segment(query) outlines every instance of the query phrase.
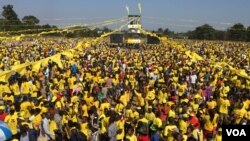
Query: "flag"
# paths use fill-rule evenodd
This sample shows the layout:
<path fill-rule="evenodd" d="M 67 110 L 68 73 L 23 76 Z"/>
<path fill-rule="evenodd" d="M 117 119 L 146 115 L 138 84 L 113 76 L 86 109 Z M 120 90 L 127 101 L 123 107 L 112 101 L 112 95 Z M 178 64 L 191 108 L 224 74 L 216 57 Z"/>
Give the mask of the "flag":
<path fill-rule="evenodd" d="M 138 8 L 141 15 L 142 11 L 141 3 L 138 3 Z"/>
<path fill-rule="evenodd" d="M 126 5 L 127 14 L 129 15 L 130 12 L 129 9 L 128 5 Z"/>

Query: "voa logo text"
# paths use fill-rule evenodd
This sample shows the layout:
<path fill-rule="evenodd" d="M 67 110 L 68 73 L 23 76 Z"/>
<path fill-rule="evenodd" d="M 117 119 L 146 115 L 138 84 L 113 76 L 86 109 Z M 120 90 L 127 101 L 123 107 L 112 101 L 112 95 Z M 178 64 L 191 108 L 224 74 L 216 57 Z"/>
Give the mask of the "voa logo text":
<path fill-rule="evenodd" d="M 230 135 L 237 136 L 246 136 L 246 133 L 244 129 L 226 129 L 226 132 L 228 136 L 232 136 Z"/>

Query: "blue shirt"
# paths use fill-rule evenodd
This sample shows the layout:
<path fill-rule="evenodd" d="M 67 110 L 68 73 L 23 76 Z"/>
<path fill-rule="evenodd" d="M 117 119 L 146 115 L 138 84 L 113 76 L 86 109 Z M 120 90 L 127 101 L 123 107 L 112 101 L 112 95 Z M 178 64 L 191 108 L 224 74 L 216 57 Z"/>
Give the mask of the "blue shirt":
<path fill-rule="evenodd" d="M 154 133 L 151 137 L 150 141 L 160 141 L 159 135 L 156 133 L 158 132 Z"/>

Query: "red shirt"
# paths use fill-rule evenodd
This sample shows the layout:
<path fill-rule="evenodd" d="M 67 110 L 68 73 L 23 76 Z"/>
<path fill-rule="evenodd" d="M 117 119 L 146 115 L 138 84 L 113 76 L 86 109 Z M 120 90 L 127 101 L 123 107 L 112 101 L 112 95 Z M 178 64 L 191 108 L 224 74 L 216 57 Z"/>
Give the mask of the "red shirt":
<path fill-rule="evenodd" d="M 168 116 L 168 113 L 170 109 L 169 108 L 167 105 L 163 106 L 162 105 L 158 105 L 158 110 L 160 113 L 160 119 L 163 121 L 165 121 L 167 116 Z"/>
<path fill-rule="evenodd" d="M 149 141 L 149 136 L 147 135 L 139 135 L 137 138 L 138 141 Z"/>
<path fill-rule="evenodd" d="M 6 116 L 7 116 L 7 113 L 3 113 L 1 114 L 0 115 L 0 121 L 4 121 Z"/>
<path fill-rule="evenodd" d="M 189 119 L 189 123 L 195 127 L 196 128 L 200 128 L 200 126 L 199 119 L 197 117 L 193 116 L 193 117 Z"/>

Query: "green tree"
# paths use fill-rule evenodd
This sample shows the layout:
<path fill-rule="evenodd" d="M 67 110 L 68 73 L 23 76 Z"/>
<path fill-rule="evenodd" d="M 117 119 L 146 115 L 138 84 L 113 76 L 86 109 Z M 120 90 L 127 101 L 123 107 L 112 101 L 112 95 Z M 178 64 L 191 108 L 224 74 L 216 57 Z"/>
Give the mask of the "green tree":
<path fill-rule="evenodd" d="M 250 42 L 250 25 L 247 29 L 246 34 L 247 38 L 246 36 L 248 42 Z"/>
<path fill-rule="evenodd" d="M 164 33 L 163 32 L 163 29 L 162 28 L 158 28 L 157 32 L 160 34 Z"/>
<path fill-rule="evenodd" d="M 107 27 L 105 25 L 102 30 L 103 32 L 107 33 L 111 31 L 112 30 Z"/>
<path fill-rule="evenodd" d="M 16 13 L 13 9 L 13 6 L 11 5 L 5 5 L 7 6 L 3 6 L 2 16 L 4 17 L 4 22 L 3 20 L 4 26 L 3 24 L 2 30 L 6 31 L 11 30 L 17 30 L 21 28 L 21 26 L 20 28 L 21 23 L 19 19 L 17 14 Z"/>
<path fill-rule="evenodd" d="M 13 9 L 13 5 L 5 5 L 7 6 L 3 6 L 2 16 L 7 20 L 15 21 L 19 21 L 18 16 L 14 10 Z"/>
<path fill-rule="evenodd" d="M 213 40 L 215 37 L 215 29 L 211 26 L 207 24 L 205 24 L 203 25 L 198 27 L 190 34 L 192 39 L 200 39 Z"/>
<path fill-rule="evenodd" d="M 36 25 L 40 22 L 39 19 L 34 16 L 30 15 L 28 16 L 24 16 L 22 20 L 24 24 L 29 25 Z"/>
<path fill-rule="evenodd" d="M 215 33 L 215 39 L 218 40 L 225 40 L 226 38 L 226 32 L 221 30 L 216 30 Z"/>
<path fill-rule="evenodd" d="M 236 41 L 242 41 L 246 40 L 246 29 L 243 24 L 239 23 L 238 23 L 234 25 L 227 30 L 228 35 L 228 39 Z"/>

